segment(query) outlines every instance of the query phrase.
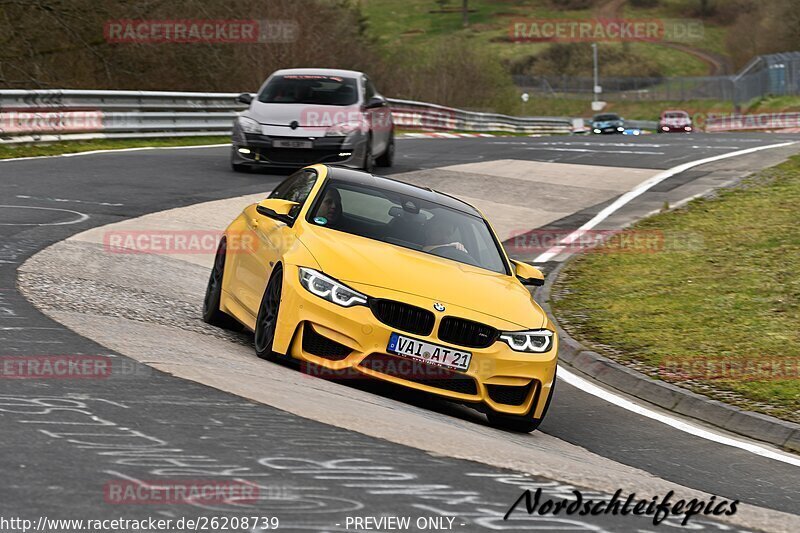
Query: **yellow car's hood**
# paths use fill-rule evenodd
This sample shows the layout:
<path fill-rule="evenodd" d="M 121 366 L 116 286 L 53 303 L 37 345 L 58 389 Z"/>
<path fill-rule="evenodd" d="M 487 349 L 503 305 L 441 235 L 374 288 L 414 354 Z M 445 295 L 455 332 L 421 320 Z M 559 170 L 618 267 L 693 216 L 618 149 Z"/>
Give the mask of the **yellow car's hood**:
<path fill-rule="evenodd" d="M 546 323 L 546 316 L 527 290 L 515 278 L 424 253 L 330 229 L 310 226 L 298 237 L 307 247 L 325 273 L 341 281 L 390 289 L 430 299 L 437 302 L 458 306 L 516 324 L 523 328 L 542 328 Z"/>

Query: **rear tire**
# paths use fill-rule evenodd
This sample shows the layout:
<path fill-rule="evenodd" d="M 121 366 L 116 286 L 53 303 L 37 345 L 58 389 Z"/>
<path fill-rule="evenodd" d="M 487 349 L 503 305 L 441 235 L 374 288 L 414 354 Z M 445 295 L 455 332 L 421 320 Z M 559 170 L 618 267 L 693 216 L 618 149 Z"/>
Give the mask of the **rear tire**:
<path fill-rule="evenodd" d="M 204 300 L 202 317 L 205 322 L 214 326 L 235 331 L 241 331 L 243 328 L 241 324 L 228 314 L 220 310 L 220 304 L 224 274 L 226 251 L 226 238 L 222 237 L 215 256 L 214 263 L 209 279 Z"/>
<path fill-rule="evenodd" d="M 281 297 L 283 275 L 282 268 L 278 265 L 272 275 L 265 290 L 259 309 L 254 336 L 256 353 L 259 358 L 275 361 L 278 355 L 273 352 L 273 348 Z"/>
<path fill-rule="evenodd" d="M 556 386 L 556 376 L 554 375 L 553 381 L 541 418 L 532 418 L 530 411 L 528 414 L 519 416 L 502 414 L 489 410 L 486 415 L 490 424 L 496 428 L 514 432 L 529 433 L 537 430 L 547 415 Z M 532 412 L 536 405 L 531 405 Z"/>

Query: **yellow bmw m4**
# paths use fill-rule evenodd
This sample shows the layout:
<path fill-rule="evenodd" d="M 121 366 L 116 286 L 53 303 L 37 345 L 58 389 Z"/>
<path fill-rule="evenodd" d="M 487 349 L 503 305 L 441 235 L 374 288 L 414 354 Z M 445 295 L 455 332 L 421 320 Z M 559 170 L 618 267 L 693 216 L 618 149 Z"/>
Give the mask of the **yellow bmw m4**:
<path fill-rule="evenodd" d="M 486 413 L 491 424 L 516 431 L 534 431 L 544 418 L 554 391 L 558 344 L 554 326 L 523 285 L 542 285 L 544 275 L 532 266 L 509 259 L 489 223 L 476 208 L 447 194 L 358 171 L 315 164 L 288 177 L 263 201 L 249 206 L 230 224 L 220 242 L 204 300 L 204 321 L 222 327 L 245 327 L 253 331 L 258 357 L 296 359 L 309 368 L 367 376 L 475 406 Z"/>

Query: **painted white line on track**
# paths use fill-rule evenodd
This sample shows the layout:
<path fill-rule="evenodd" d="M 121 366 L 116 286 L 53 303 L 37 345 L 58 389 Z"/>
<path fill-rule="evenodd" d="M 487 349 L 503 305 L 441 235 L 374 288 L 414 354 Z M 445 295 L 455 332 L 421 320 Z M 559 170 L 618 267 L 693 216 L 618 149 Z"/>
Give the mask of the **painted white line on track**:
<path fill-rule="evenodd" d="M 682 164 L 662 172 L 647 180 L 632 190 L 624 194 L 611 204 L 602 210 L 590 220 L 579 228 L 563 238 L 560 243 L 535 258 L 532 263 L 544 263 L 563 252 L 566 247 L 582 236 L 587 231 L 591 229 L 622 207 L 657 184 L 671 177 L 694 167 L 724 159 L 752 153 L 764 150 L 783 147 L 795 144 L 795 141 L 755 147 L 710 157 Z"/>
<path fill-rule="evenodd" d="M 63 157 L 73 157 L 106 153 L 126 152 L 150 150 L 170 150 L 187 149 L 208 148 L 230 146 L 230 143 L 225 143 L 221 144 L 192 145 L 180 146 L 151 146 L 113 149 L 109 149 L 86 151 L 43 156 L 36 156 L 13 158 L 4 158 L 0 159 L 0 163 L 4 162 L 43 159 L 47 159 Z"/>
<path fill-rule="evenodd" d="M 579 376 L 559 365 L 558 378 L 582 391 L 642 416 L 655 420 L 683 432 L 714 442 L 744 450 L 760 456 L 800 467 L 800 457 L 787 454 L 750 442 L 720 434 L 648 408 L 622 397 L 596 385 L 590 381 Z"/>
<path fill-rule="evenodd" d="M 32 330 L 55 330 L 62 331 L 64 328 L 46 327 L 0 327 L 0 331 L 9 331 Z"/>
<path fill-rule="evenodd" d="M 665 152 L 644 151 L 628 150 L 598 150 L 582 148 L 570 148 L 540 147 L 536 145 L 529 146 L 525 149 L 540 151 L 552 151 L 575 152 L 595 153 L 612 154 L 627 154 L 650 155 L 665 155 Z"/>
<path fill-rule="evenodd" d="M 119 203 L 98 202 L 90 201 L 79 200 L 69 199 L 55 198 L 45 197 L 40 197 L 25 195 L 17 195 L 16 198 L 25 199 L 45 201 L 53 202 L 70 203 L 76 203 L 96 205 L 103 206 L 122 206 L 125 204 Z"/>
<path fill-rule="evenodd" d="M 66 212 L 78 215 L 78 219 L 58 222 L 34 223 L 8 223 L 0 222 L 0 226 L 49 226 L 68 225 L 80 223 L 90 218 L 89 214 L 82 213 L 74 210 L 54 208 L 14 205 L 0 205 L 0 208 L 25 209 L 53 211 Z"/>

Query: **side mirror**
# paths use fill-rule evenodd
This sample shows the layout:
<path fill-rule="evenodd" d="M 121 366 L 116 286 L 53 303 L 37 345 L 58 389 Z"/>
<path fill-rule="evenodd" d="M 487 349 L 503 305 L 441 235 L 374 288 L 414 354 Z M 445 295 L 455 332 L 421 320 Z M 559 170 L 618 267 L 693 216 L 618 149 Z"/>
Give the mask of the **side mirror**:
<path fill-rule="evenodd" d="M 523 285 L 538 286 L 544 285 L 545 279 L 543 273 L 537 268 L 525 263 L 515 260 L 511 260 L 515 270 L 515 275 Z"/>
<path fill-rule="evenodd" d="M 280 221 L 290 225 L 294 223 L 294 218 L 289 215 L 293 207 L 300 205 L 296 202 L 280 199 L 265 199 L 258 203 L 256 207 L 256 210 L 260 215 Z"/>
<path fill-rule="evenodd" d="M 373 109 L 382 107 L 388 104 L 385 99 L 379 96 L 373 96 L 366 104 L 364 109 Z"/>
<path fill-rule="evenodd" d="M 252 102 L 253 98 L 251 94 L 247 93 L 242 93 L 236 98 L 237 102 L 250 105 L 249 104 Z"/>

